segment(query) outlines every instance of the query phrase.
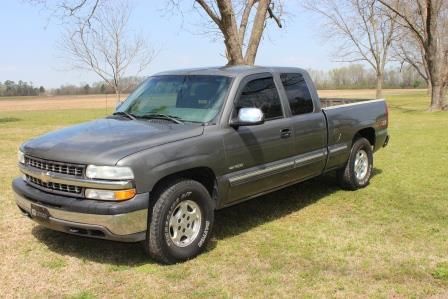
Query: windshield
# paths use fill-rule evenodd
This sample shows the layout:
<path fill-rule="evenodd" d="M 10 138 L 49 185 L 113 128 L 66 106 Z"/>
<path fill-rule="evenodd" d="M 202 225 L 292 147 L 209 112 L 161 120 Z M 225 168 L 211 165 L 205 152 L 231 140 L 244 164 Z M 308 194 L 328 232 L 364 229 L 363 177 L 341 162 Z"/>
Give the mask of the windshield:
<path fill-rule="evenodd" d="M 218 114 L 222 106 L 230 84 L 231 78 L 222 76 L 204 75 L 163 75 L 151 77 L 148 79 L 137 88 L 117 110 L 117 112 L 126 112 L 138 118 L 157 114 L 161 114 L 185 121 L 206 123 L 212 121 Z"/>

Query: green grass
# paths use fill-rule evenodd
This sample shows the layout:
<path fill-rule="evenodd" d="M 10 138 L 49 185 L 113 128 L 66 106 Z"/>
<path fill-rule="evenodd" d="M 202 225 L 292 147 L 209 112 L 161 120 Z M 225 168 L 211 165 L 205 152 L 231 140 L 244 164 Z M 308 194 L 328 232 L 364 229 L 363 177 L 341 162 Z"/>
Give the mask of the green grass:
<path fill-rule="evenodd" d="M 409 92 L 389 97 L 391 142 L 388 147 L 375 154 L 375 174 L 368 188 L 353 192 L 339 190 L 332 173 L 218 212 L 212 241 L 206 253 L 186 263 L 170 266 L 161 266 L 146 257 L 138 244 L 125 244 L 74 237 L 42 228 L 20 215 L 14 203 L 10 182 L 18 173 L 16 166 L 16 150 L 21 142 L 45 132 L 104 115 L 104 110 L 41 111 L 27 112 L 0 112 L 0 154 L 3 170 L 0 175 L 0 255 L 1 296 L 90 298 L 101 297 L 304 297 L 415 297 L 448 297 L 448 113 L 426 113 L 429 100 L 423 92 Z"/>
<path fill-rule="evenodd" d="M 444 280 L 448 280 L 448 263 L 444 263 L 437 265 L 437 266 L 434 272 L 433 271 L 433 276 L 438 279 Z"/>
<path fill-rule="evenodd" d="M 50 269 L 60 269 L 65 267 L 66 265 L 66 261 L 63 259 L 58 257 L 47 261 L 43 261 L 41 264 L 42 266 L 47 268 Z"/>
<path fill-rule="evenodd" d="M 93 299 L 98 298 L 89 292 L 87 291 L 83 291 L 81 292 L 74 294 L 76 295 L 68 296 L 69 299 Z"/>

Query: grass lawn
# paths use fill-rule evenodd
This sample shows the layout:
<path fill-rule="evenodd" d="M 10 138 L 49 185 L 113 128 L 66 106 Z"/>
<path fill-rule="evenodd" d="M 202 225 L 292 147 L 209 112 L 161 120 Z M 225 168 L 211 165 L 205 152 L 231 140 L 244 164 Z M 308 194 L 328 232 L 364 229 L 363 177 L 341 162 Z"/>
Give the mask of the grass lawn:
<path fill-rule="evenodd" d="M 409 92 L 389 96 L 391 141 L 388 147 L 374 155 L 375 174 L 368 188 L 354 192 L 343 191 L 338 188 L 332 173 L 218 212 L 212 241 L 206 253 L 186 263 L 170 266 L 161 266 L 146 258 L 139 244 L 126 244 L 81 238 L 47 230 L 20 215 L 13 200 L 10 182 L 18 173 L 16 165 L 16 152 L 20 143 L 32 137 L 51 130 L 102 116 L 105 109 L 52 111 L 0 112 L 0 157 L 3 167 L 0 177 L 0 292 L 2 297 L 67 297 L 71 298 L 120 297 L 259 297 L 386 297 L 390 298 L 429 297 L 448 298 L 448 113 L 425 113 L 429 101 L 423 91 Z"/>

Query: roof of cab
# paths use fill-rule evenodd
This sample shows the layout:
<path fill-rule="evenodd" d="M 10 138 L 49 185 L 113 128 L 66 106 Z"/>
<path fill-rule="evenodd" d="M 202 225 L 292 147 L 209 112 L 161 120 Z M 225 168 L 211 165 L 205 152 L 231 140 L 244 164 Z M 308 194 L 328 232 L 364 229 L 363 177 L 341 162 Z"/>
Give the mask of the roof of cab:
<path fill-rule="evenodd" d="M 186 69 L 167 71 L 154 74 L 156 75 L 218 75 L 231 77 L 244 76 L 260 73 L 267 72 L 303 72 L 304 70 L 299 68 L 291 67 L 273 67 L 257 66 L 240 65 L 236 66 L 207 67 L 201 68 Z"/>

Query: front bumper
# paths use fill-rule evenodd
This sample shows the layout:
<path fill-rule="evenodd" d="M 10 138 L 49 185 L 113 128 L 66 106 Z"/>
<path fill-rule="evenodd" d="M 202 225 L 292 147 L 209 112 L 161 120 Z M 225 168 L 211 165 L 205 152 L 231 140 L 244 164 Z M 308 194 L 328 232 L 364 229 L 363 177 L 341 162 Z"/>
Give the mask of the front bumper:
<path fill-rule="evenodd" d="M 145 239 L 147 224 L 147 215 L 149 199 L 148 193 L 140 194 L 136 195 L 133 199 L 123 202 L 103 202 L 92 200 L 73 198 L 47 193 L 32 187 L 25 183 L 21 178 L 17 178 L 12 185 L 14 191 L 16 203 L 22 212 L 36 222 L 51 229 L 81 236 L 105 239 L 126 242 L 137 242 Z M 32 214 L 32 204 L 34 208 L 47 209 L 49 216 L 47 220 Z"/>

